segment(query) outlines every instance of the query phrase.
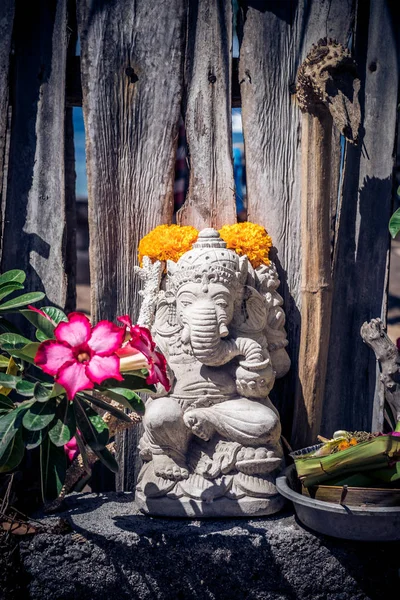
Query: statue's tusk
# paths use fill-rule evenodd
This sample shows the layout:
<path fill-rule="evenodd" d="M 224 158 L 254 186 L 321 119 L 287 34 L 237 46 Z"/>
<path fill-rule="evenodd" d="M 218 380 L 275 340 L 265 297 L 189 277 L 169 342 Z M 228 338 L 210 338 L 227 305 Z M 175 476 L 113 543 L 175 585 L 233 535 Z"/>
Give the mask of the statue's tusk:
<path fill-rule="evenodd" d="M 219 333 L 222 338 L 226 337 L 229 335 L 229 331 L 227 327 L 224 323 L 221 323 L 219 326 Z"/>
<path fill-rule="evenodd" d="M 183 329 L 182 332 L 181 336 L 181 340 L 183 344 L 188 344 L 190 340 L 190 330 L 188 325 L 186 324 Z"/>

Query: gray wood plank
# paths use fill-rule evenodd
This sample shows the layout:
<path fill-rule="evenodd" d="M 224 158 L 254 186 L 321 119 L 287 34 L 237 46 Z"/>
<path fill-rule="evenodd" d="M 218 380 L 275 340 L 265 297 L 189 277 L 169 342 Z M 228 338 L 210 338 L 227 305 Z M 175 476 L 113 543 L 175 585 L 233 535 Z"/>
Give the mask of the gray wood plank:
<path fill-rule="evenodd" d="M 333 37 L 346 45 L 351 32 L 355 3 L 351 0 L 309 1 L 304 0 L 280 2 L 264 0 L 259 2 L 243 3 L 243 37 L 240 50 L 239 79 L 241 86 L 243 126 L 245 143 L 248 207 L 248 220 L 264 225 L 272 237 L 275 249 L 272 255 L 278 267 L 281 280 L 280 292 L 284 298 L 289 342 L 288 348 L 292 361 L 292 368 L 288 375 L 275 386 L 274 399 L 280 411 L 284 432 L 290 436 L 293 411 L 293 396 L 296 385 L 300 331 L 301 287 L 300 201 L 301 183 L 301 119 L 295 96 L 295 81 L 298 68 L 312 45 L 322 37 Z M 339 162 L 340 151 L 339 147 L 332 158 L 335 163 Z"/>
<path fill-rule="evenodd" d="M 17 3 L 15 18 L 15 68 L 13 86 L 13 101 L 12 122 L 2 264 L 2 270 L 21 268 L 27 272 L 27 289 L 43 290 L 51 303 L 61 306 L 65 306 L 67 285 L 65 270 L 65 225 L 64 134 L 65 73 L 67 41 L 66 28 L 66 0 L 58 0 L 51 3 Z"/>
<path fill-rule="evenodd" d="M 189 150 L 190 170 L 189 188 L 186 201 L 178 215 L 179 224 L 191 225 L 199 229 L 212 226 L 217 228 L 236 222 L 236 213 L 232 156 L 231 98 L 232 28 L 232 3 L 224 0 L 194 0 L 189 2 L 188 25 L 188 41 L 186 51 L 185 86 L 185 123 Z"/>
<path fill-rule="evenodd" d="M 399 75 L 398 58 L 399 36 L 398 32 L 399 14 L 398 3 L 380 0 L 369 3 L 360 3 L 355 42 L 355 54 L 361 79 L 360 101 L 363 120 L 362 144 L 357 148 L 349 147 L 347 151 L 344 186 L 341 202 L 341 215 L 337 237 L 337 255 L 334 272 L 335 283 L 326 393 L 322 434 L 329 435 L 336 429 L 350 427 L 361 430 L 380 427 L 382 423 L 381 392 L 376 376 L 376 363 L 374 354 L 362 341 L 359 333 L 362 323 L 376 317 L 385 317 L 389 242 L 388 223 L 392 208 L 392 179 Z"/>
<path fill-rule="evenodd" d="M 173 214 L 173 193 L 175 154 L 183 86 L 183 61 L 186 15 L 184 0 L 177 0 L 161 3 L 156 0 L 122 0 L 112 3 L 101 0 L 81 0 L 78 4 L 78 24 L 81 42 L 81 67 L 87 158 L 92 298 L 92 316 L 95 321 L 105 318 L 114 320 L 117 315 L 129 313 L 133 320 L 137 319 L 140 303 L 138 294 L 140 283 L 133 271 L 133 267 L 137 262 L 137 249 L 140 238 L 157 225 L 170 222 Z M 119 487 L 133 488 L 137 467 L 137 431 L 124 435 Z"/>
<path fill-rule="evenodd" d="M 9 103 L 9 70 L 11 46 L 14 16 L 15 0 L 4 0 L 0 5 L 0 199 L 2 198 L 3 186 L 3 178 L 7 170 L 6 159 L 7 123 Z"/>

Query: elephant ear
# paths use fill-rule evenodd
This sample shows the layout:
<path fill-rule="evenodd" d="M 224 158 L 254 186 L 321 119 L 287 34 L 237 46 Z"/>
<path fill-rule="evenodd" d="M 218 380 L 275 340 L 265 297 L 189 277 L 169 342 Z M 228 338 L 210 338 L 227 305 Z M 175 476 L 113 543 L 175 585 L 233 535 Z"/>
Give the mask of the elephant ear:
<path fill-rule="evenodd" d="M 264 297 L 254 288 L 249 286 L 245 286 L 243 298 L 241 305 L 236 310 L 232 324 L 238 334 L 247 334 L 260 332 L 265 329 L 267 322 L 267 311 Z"/>
<path fill-rule="evenodd" d="M 155 333 L 163 337 L 167 337 L 179 331 L 181 327 L 178 323 L 176 315 L 176 303 L 175 296 L 170 292 L 166 292 L 158 303 L 155 316 L 154 327 Z"/>

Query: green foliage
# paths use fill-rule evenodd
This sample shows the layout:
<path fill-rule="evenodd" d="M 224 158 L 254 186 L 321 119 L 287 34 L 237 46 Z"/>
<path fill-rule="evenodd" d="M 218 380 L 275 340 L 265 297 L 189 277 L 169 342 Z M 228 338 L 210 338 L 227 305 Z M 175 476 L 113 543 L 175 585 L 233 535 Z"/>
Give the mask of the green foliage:
<path fill-rule="evenodd" d="M 400 208 L 398 208 L 395 212 L 390 219 L 389 224 L 389 230 L 391 235 L 393 239 L 396 237 L 400 230 Z"/>
<path fill-rule="evenodd" d="M 44 501 L 48 502 L 55 499 L 59 495 L 64 484 L 67 466 L 67 462 L 65 453 L 63 447 L 59 447 L 53 444 L 50 438 L 46 437 L 40 447 L 41 481 L 42 496 Z"/>
<path fill-rule="evenodd" d="M 109 397 L 127 408 L 127 409 L 132 410 L 140 414 L 144 414 L 144 404 L 140 397 L 137 393 L 132 390 L 124 388 L 117 387 L 107 389 L 102 392 Z"/>
<path fill-rule="evenodd" d="M 0 411 L 0 473 L 15 470 L 23 459 L 25 451 L 40 447 L 40 460 L 42 495 L 45 502 L 58 497 L 64 483 L 67 466 L 67 461 L 64 446 L 75 436 L 85 467 L 90 474 L 90 467 L 87 452 L 89 447 L 104 465 L 114 472 L 118 471 L 118 464 L 106 446 L 109 441 L 109 429 L 97 410 L 106 411 L 121 421 L 132 423 L 131 419 L 124 411 L 106 401 L 107 397 L 129 410 L 143 413 L 144 405 L 136 391 L 155 392 L 155 386 L 146 384 L 147 369 L 125 374 L 122 382 L 117 383 L 115 379 L 111 379 L 94 388 L 101 394 L 79 392 L 71 403 L 67 398 L 65 389 L 57 383 L 49 383 L 47 375 L 43 376 L 39 367 L 34 366 L 34 360 L 41 342 L 55 338 L 54 332 L 59 322 L 69 321 L 64 312 L 56 307 L 41 307 L 40 312 L 26 307 L 43 299 L 43 292 L 32 292 L 15 295 L 24 289 L 25 273 L 19 269 L 0 274 L 0 348 L 3 352 L 0 356 Z M 35 329 L 36 342 L 24 337 L 4 315 L 8 312 L 21 314 Z"/>
<path fill-rule="evenodd" d="M 49 429 L 48 435 L 55 446 L 63 446 L 70 441 L 75 434 L 76 430 L 76 422 L 73 407 L 66 397 L 64 397 L 57 407 L 55 415 L 55 420 Z"/>
<path fill-rule="evenodd" d="M 76 397 L 73 403 L 77 427 L 80 431 L 81 435 L 86 443 L 95 451 L 104 449 L 108 442 L 109 436 L 108 428 L 106 424 L 99 414 L 94 411 L 84 399 Z"/>
<path fill-rule="evenodd" d="M 45 294 L 41 292 L 32 292 L 19 296 L 0 305 L 0 312 L 11 312 L 18 308 L 37 302 L 41 300 L 45 297 Z"/>

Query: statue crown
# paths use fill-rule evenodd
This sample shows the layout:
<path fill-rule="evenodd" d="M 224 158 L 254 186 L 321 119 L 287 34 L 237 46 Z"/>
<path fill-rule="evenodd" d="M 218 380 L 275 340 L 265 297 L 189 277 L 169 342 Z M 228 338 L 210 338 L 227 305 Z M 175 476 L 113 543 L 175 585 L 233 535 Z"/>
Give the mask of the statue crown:
<path fill-rule="evenodd" d="M 226 243 L 215 229 L 209 228 L 200 231 L 197 241 L 193 244 L 193 248 L 187 252 L 179 259 L 170 275 L 169 280 L 170 285 L 176 289 L 188 282 L 194 282 L 199 283 L 203 281 L 205 277 L 211 282 L 217 282 L 234 285 L 238 284 L 238 274 L 240 271 L 239 257 L 234 250 L 227 249 Z"/>

